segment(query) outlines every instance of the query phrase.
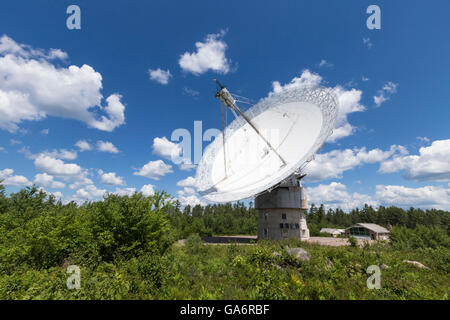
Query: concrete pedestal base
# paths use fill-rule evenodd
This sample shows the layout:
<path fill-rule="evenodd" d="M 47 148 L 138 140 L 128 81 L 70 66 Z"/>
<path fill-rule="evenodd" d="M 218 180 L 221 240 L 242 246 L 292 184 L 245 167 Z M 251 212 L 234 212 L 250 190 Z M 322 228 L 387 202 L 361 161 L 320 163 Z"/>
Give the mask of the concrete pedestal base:
<path fill-rule="evenodd" d="M 303 240 L 310 239 L 309 230 L 307 226 L 305 214 L 306 210 L 306 203 L 304 195 L 302 193 L 302 186 L 285 186 L 274 189 L 270 192 L 262 194 L 256 197 L 255 202 L 255 208 L 259 211 L 258 230 L 258 239 L 263 239 L 278 240 L 292 238 Z"/>
<path fill-rule="evenodd" d="M 291 209 L 271 209 L 259 210 L 258 231 L 258 239 L 282 240 L 283 239 L 292 238 L 304 240 L 309 239 L 309 230 L 307 227 L 304 210 L 300 209 Z"/>

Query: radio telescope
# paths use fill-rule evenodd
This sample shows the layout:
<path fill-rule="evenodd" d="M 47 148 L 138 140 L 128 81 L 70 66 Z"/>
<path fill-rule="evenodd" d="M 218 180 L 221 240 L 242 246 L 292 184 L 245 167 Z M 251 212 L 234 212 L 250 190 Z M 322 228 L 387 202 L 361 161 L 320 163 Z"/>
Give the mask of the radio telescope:
<path fill-rule="evenodd" d="M 274 239 L 294 236 L 300 238 L 309 236 L 304 215 L 306 207 L 306 199 L 300 180 L 304 176 L 302 170 L 331 134 L 337 117 L 338 107 L 337 100 L 331 90 L 323 87 L 296 88 L 286 89 L 281 92 L 272 94 L 244 112 L 236 105 L 237 101 L 224 85 L 216 80 L 219 87 L 216 97 L 235 115 L 235 119 L 228 127 L 222 126 L 222 135 L 218 136 L 206 149 L 198 166 L 196 176 L 196 185 L 199 192 L 205 199 L 214 202 L 231 202 L 256 196 L 255 207 L 260 211 L 258 237 Z"/>

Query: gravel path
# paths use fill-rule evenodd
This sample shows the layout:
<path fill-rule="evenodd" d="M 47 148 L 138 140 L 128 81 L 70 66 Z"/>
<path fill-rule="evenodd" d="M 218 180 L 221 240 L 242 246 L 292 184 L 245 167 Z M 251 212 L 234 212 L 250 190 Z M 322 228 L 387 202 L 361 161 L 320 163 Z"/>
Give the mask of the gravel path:
<path fill-rule="evenodd" d="M 241 235 L 235 235 L 231 236 L 223 236 L 203 237 L 202 240 L 207 244 L 230 244 L 228 243 L 245 244 L 250 245 L 257 241 L 257 236 Z M 320 237 L 311 237 L 305 242 L 317 244 L 325 246 L 349 246 L 348 238 L 346 238 Z M 367 241 L 371 244 L 377 242 L 373 240 L 366 240 L 358 239 L 359 246 L 363 246 Z M 185 245 L 185 238 L 177 241 L 181 245 Z"/>

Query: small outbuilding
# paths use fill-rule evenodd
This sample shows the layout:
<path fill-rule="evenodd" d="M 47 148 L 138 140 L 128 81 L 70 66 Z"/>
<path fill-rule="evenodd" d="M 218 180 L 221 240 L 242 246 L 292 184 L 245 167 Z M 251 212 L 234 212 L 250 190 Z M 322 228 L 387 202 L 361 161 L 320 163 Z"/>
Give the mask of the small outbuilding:
<path fill-rule="evenodd" d="M 345 229 L 327 228 L 322 228 L 320 231 L 320 233 L 328 233 L 332 235 L 334 237 L 338 237 L 340 235 L 345 233 Z"/>
<path fill-rule="evenodd" d="M 376 224 L 370 223 L 358 223 L 344 230 L 347 237 L 352 236 L 356 238 L 371 240 L 388 240 L 390 231 L 385 228 Z"/>

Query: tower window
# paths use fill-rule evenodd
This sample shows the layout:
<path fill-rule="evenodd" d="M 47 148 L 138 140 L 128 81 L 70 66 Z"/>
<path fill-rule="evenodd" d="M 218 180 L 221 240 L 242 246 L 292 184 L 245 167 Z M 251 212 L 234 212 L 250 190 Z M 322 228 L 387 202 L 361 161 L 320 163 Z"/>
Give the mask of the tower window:
<path fill-rule="evenodd" d="M 282 213 L 282 219 L 285 220 L 286 218 L 286 213 Z"/>
<path fill-rule="evenodd" d="M 268 217 L 268 213 L 264 213 L 264 220 L 267 221 Z"/>
<path fill-rule="evenodd" d="M 280 223 L 280 228 L 283 229 L 283 223 Z"/>

